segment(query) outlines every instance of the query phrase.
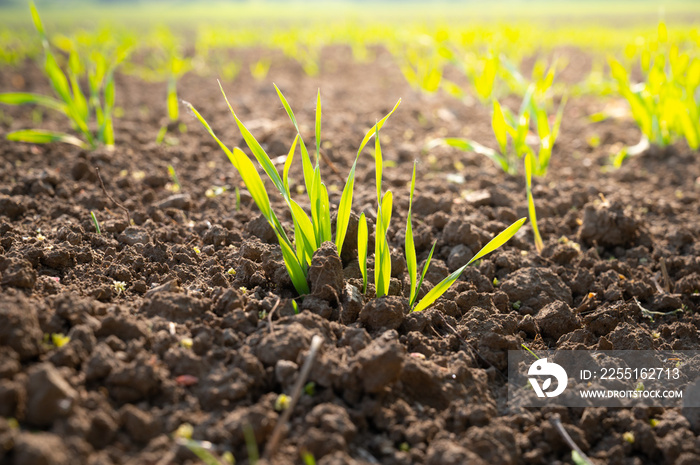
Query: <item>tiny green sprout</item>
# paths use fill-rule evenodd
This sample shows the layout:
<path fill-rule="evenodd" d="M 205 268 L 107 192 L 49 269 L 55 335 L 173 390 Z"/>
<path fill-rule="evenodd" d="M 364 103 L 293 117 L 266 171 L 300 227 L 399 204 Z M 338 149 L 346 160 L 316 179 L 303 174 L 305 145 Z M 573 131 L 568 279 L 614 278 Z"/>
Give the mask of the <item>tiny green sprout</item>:
<path fill-rule="evenodd" d="M 399 450 L 403 452 L 408 452 L 410 449 L 410 445 L 406 442 L 402 442 L 399 446 Z"/>
<path fill-rule="evenodd" d="M 191 349 L 193 346 L 193 339 L 189 337 L 183 337 L 179 342 L 180 346 L 186 349 Z"/>
<path fill-rule="evenodd" d="M 623 439 L 630 444 L 634 444 L 635 442 L 635 437 L 633 432 L 629 431 L 628 431 L 622 434 Z"/>
<path fill-rule="evenodd" d="M 231 451 L 225 451 L 222 455 L 222 461 L 226 464 L 230 465 L 234 465 L 235 463 L 235 459 Z"/>
<path fill-rule="evenodd" d="M 495 276 L 492 282 L 492 283 L 494 287 L 498 287 L 500 284 L 500 280 L 496 277 Z"/>
<path fill-rule="evenodd" d="M 177 438 L 186 439 L 191 439 L 194 431 L 194 427 L 188 423 L 183 423 L 177 428 L 173 434 L 173 437 L 177 439 Z"/>
<path fill-rule="evenodd" d="M 238 186 L 236 186 L 235 189 L 235 197 L 236 201 L 235 208 L 236 211 L 240 211 L 241 209 L 241 201 L 240 190 Z"/>
<path fill-rule="evenodd" d="M 287 409 L 290 406 L 291 402 L 291 397 L 285 394 L 279 394 L 275 401 L 274 407 L 276 411 L 280 412 Z"/>
<path fill-rule="evenodd" d="M 269 313 L 265 310 L 262 310 L 258 312 L 258 315 L 259 319 L 263 320 L 267 318 L 268 314 Z"/>
<path fill-rule="evenodd" d="M 227 274 L 231 276 L 235 276 L 236 274 L 236 270 L 232 267 L 227 270 Z"/>
<path fill-rule="evenodd" d="M 194 253 L 198 255 L 202 252 L 201 251 L 198 246 L 194 246 L 193 249 Z"/>
<path fill-rule="evenodd" d="M 54 333 L 52 334 L 51 335 L 51 340 L 54 346 L 58 347 L 59 348 L 70 342 L 70 337 L 63 335 L 65 334 L 59 333 Z"/>
<path fill-rule="evenodd" d="M 172 181 L 172 186 L 173 184 L 172 191 L 175 192 L 179 192 L 181 189 L 181 185 L 179 179 L 173 166 L 169 164 L 167 168 Z"/>
<path fill-rule="evenodd" d="M 520 310 L 521 306 L 522 306 L 522 302 L 520 301 L 515 301 L 514 303 L 513 301 L 512 307 L 515 311 Z"/>
<path fill-rule="evenodd" d="M 212 451 L 213 447 L 212 444 L 207 441 L 200 441 L 184 438 L 175 438 L 177 443 L 187 448 L 188 449 L 201 460 L 204 465 L 232 465 L 236 462 L 231 452 L 229 451 L 224 452 L 220 458 Z"/>
<path fill-rule="evenodd" d="M 497 249 L 511 239 L 520 228 L 526 220 L 526 218 L 522 218 L 515 222 L 492 239 L 465 264 L 433 287 L 416 305 L 413 311 L 421 311 L 429 306 L 450 288 L 453 284 L 471 264 Z"/>
<path fill-rule="evenodd" d="M 247 287 L 243 286 L 241 286 L 240 288 L 239 286 L 239 291 L 245 294 L 245 293 L 249 292 L 248 291 Z"/>
<path fill-rule="evenodd" d="M 90 213 L 92 221 L 96 231 L 96 234 L 101 235 L 101 231 L 99 223 L 94 212 L 92 210 Z"/>
<path fill-rule="evenodd" d="M 304 463 L 304 465 L 316 465 L 316 462 L 315 458 L 313 454 L 307 451 L 303 451 L 301 455 Z"/>
<path fill-rule="evenodd" d="M 249 462 L 252 465 L 257 464 L 259 459 L 259 451 L 255 435 L 253 428 L 251 424 L 247 424 L 243 426 L 243 431 L 245 443 L 248 454 Z"/>
<path fill-rule="evenodd" d="M 312 381 L 307 383 L 306 383 L 304 387 L 304 393 L 309 396 L 314 396 L 316 392 L 316 384 Z"/>
<path fill-rule="evenodd" d="M 294 300 L 292 300 L 292 306 L 295 314 L 298 314 L 299 312 L 299 308 L 297 302 Z"/>
<path fill-rule="evenodd" d="M 649 423 L 652 428 L 656 427 L 658 425 L 660 421 L 658 419 L 652 418 L 653 419 L 649 419 Z"/>
<path fill-rule="evenodd" d="M 126 289 L 126 283 L 122 281 L 115 281 L 117 280 L 113 281 L 113 287 L 117 294 L 118 295 L 122 294 Z"/>
<path fill-rule="evenodd" d="M 601 139 L 599 135 L 595 134 L 590 136 L 587 139 L 587 143 L 590 147 L 595 149 L 595 148 L 599 147 L 601 143 Z"/>
<path fill-rule="evenodd" d="M 661 335 L 660 336 L 660 332 L 656 331 L 653 331 L 651 334 L 653 339 L 659 339 Z"/>
<path fill-rule="evenodd" d="M 536 359 L 539 360 L 540 358 L 536 353 L 529 348 L 524 344 L 521 344 L 522 347 L 528 352 Z"/>
<path fill-rule="evenodd" d="M 572 462 L 576 465 L 590 465 L 590 461 L 586 459 L 583 458 L 576 450 L 572 450 L 571 453 Z"/>
<path fill-rule="evenodd" d="M 156 137 L 156 144 L 160 145 L 161 144 L 162 144 L 164 140 L 167 133 L 167 125 L 163 125 L 159 130 Z"/>
<path fill-rule="evenodd" d="M 635 391 L 637 392 L 641 392 L 645 390 L 645 388 L 643 382 L 639 381 L 635 386 Z"/>

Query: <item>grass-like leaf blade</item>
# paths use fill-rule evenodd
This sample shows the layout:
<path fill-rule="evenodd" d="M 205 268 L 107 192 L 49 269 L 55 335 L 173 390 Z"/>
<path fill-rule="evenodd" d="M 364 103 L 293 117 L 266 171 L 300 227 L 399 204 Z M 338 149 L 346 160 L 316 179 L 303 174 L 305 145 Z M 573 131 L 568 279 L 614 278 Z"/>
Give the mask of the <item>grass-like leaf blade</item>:
<path fill-rule="evenodd" d="M 11 132 L 6 135 L 6 138 L 11 141 L 16 141 L 39 144 L 58 142 L 66 143 L 83 148 L 87 148 L 86 144 L 81 140 L 74 136 L 65 133 L 43 130 L 27 129 L 29 130 L 20 130 Z"/>
<path fill-rule="evenodd" d="M 296 146 L 299 140 L 299 135 L 297 134 L 291 146 L 284 164 L 283 173 L 283 183 L 287 196 L 291 198 L 288 179 L 289 172 L 293 161 L 295 152 L 296 150 Z"/>
<path fill-rule="evenodd" d="M 282 180 L 273 163 L 267 154 L 257 140 L 237 116 L 229 102 L 220 82 L 219 84 L 220 88 L 226 102 L 236 122 L 239 129 L 243 136 L 246 143 L 258 162 L 281 194 L 286 197 L 286 192 Z"/>
<path fill-rule="evenodd" d="M 484 256 L 500 247 L 508 241 L 520 228 L 526 220 L 526 218 L 521 218 L 515 222 L 495 237 L 488 243 L 466 264 L 445 278 L 426 294 L 416 306 L 414 311 L 422 311 L 428 307 L 450 288 L 452 284 L 456 281 L 470 264 L 484 257 Z"/>
<path fill-rule="evenodd" d="M 537 222 L 535 205 L 531 187 L 532 183 L 532 169 L 533 161 L 531 153 L 527 153 L 524 159 L 526 179 L 526 187 L 528 206 L 528 212 L 532 229 L 533 229 L 535 245 L 537 252 L 541 253 L 544 247 L 544 246 L 538 227 Z"/>
<path fill-rule="evenodd" d="M 310 194 L 312 187 L 314 168 L 311 162 L 309 154 L 300 132 L 296 119 L 291 107 L 279 88 L 274 84 L 273 84 L 280 100 L 283 106 L 294 126 L 300 138 L 300 146 L 302 158 L 302 165 L 306 191 Z"/>
<path fill-rule="evenodd" d="M 320 88 L 317 93 L 316 111 L 315 128 L 316 155 L 316 163 L 318 166 L 320 157 L 321 127 L 321 120 L 322 114 L 321 99 Z"/>
<path fill-rule="evenodd" d="M 508 159 L 494 150 L 474 141 L 461 138 L 445 138 L 438 141 L 449 146 L 463 151 L 472 152 L 485 156 L 490 159 L 505 172 L 512 174 L 516 173 L 516 168 L 512 166 Z"/>
<path fill-rule="evenodd" d="M 505 154 L 507 149 L 507 124 L 500 104 L 496 99 L 493 103 L 492 128 L 501 152 L 501 154 Z"/>
<path fill-rule="evenodd" d="M 65 114 L 67 111 L 66 104 L 55 98 L 38 94 L 28 93 L 19 93 L 6 93 L 0 94 L 0 103 L 12 105 L 37 104 L 60 112 Z"/>
<path fill-rule="evenodd" d="M 363 211 L 359 218 L 358 227 L 358 260 L 363 282 L 362 293 L 365 294 L 367 287 L 367 263 L 368 241 L 368 229 L 366 216 Z"/>
<path fill-rule="evenodd" d="M 433 255 L 436 247 L 437 241 L 435 241 L 432 246 L 429 254 L 426 260 L 419 280 L 416 288 L 416 292 L 413 298 L 409 303 L 409 308 L 413 309 L 416 300 L 419 292 L 422 286 L 422 284 L 429 268 Z"/>
<path fill-rule="evenodd" d="M 409 205 L 406 228 L 405 239 L 405 255 L 407 266 L 407 271 L 409 275 L 410 284 L 409 303 L 410 304 L 414 301 L 417 291 L 416 286 L 418 277 L 417 276 L 417 261 L 412 226 L 412 203 L 415 184 L 416 166 L 416 162 L 414 162 L 410 189 L 409 194 Z"/>

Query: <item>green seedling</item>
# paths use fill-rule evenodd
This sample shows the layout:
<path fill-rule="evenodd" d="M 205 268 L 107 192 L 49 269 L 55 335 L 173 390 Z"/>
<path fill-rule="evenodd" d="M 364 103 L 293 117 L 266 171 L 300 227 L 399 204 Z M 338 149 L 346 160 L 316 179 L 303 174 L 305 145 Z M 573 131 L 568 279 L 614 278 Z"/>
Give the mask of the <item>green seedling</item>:
<path fill-rule="evenodd" d="M 529 348 L 524 344 L 521 344 L 521 346 L 537 360 L 541 359 L 540 358 L 534 351 Z"/>
<path fill-rule="evenodd" d="M 525 166 L 526 189 L 528 208 L 528 213 L 530 220 L 531 226 L 533 230 L 535 246 L 538 253 L 542 253 L 544 248 L 544 244 L 539 231 L 536 214 L 536 210 L 534 200 L 532 193 L 532 182 L 533 160 L 533 156 L 529 151 L 525 156 L 524 164 Z"/>
<path fill-rule="evenodd" d="M 412 311 L 420 311 L 426 309 L 448 290 L 466 269 L 470 265 L 505 244 L 520 228 L 527 218 L 522 218 L 514 223 L 495 237 L 485 246 L 466 264 L 437 284 L 421 300 L 416 303 L 417 297 L 430 264 L 435 247 L 434 243 L 419 279 L 417 272 L 417 261 L 412 228 L 412 202 L 415 185 L 416 164 L 414 164 L 409 195 L 409 210 L 406 229 L 405 248 L 405 254 L 410 283 L 409 304 Z M 381 197 L 381 180 L 382 166 L 381 149 L 377 132 L 375 140 L 376 145 L 375 154 L 375 164 L 378 202 L 377 225 L 375 233 L 375 281 L 376 297 L 387 295 L 391 270 L 391 264 L 389 250 L 386 236 L 391 213 L 392 196 L 389 190 Z M 364 213 L 360 218 L 360 223 L 358 229 L 358 258 L 363 280 L 363 292 L 366 292 L 367 275 L 366 266 L 367 248 L 367 223 Z"/>
<path fill-rule="evenodd" d="M 375 291 L 376 297 L 381 297 L 387 295 L 389 288 L 391 273 L 391 256 L 387 236 L 392 211 L 393 195 L 391 191 L 387 191 L 383 196 L 381 195 L 382 165 L 383 162 L 378 129 L 375 135 L 375 167 L 376 181 L 377 203 L 378 207 L 375 232 L 375 248 L 374 263 Z"/>
<path fill-rule="evenodd" d="M 552 125 L 545 106 L 537 102 L 536 95 L 544 95 L 553 78 L 549 72 L 542 82 L 537 82 L 530 85 L 521 104 L 519 112 L 516 116 L 506 108 L 503 108 L 497 100 L 493 100 L 492 128 L 499 149 L 495 150 L 468 139 L 450 138 L 434 141 L 429 147 L 439 144 L 444 144 L 466 151 L 472 151 L 486 156 L 509 174 L 516 174 L 519 159 L 524 157 L 528 211 L 533 230 L 536 249 L 540 254 L 544 246 L 538 227 L 534 198 L 532 194 L 532 176 L 545 176 L 552 156 L 552 150 L 560 129 L 566 98 L 562 98 Z M 527 142 L 531 120 L 533 121 L 538 135 L 538 149 L 537 153 Z"/>
<path fill-rule="evenodd" d="M 366 292 L 368 280 L 367 273 L 368 239 L 368 228 L 366 216 L 363 211 L 359 218 L 358 229 L 358 261 L 363 282 L 362 291 L 363 295 Z"/>
<path fill-rule="evenodd" d="M 515 222 L 495 237 L 488 243 L 468 262 L 433 287 L 417 304 L 411 311 L 420 311 L 426 309 L 451 287 L 454 282 L 458 279 L 468 266 L 492 252 L 500 247 L 513 237 L 527 219 L 521 218 Z"/>
<path fill-rule="evenodd" d="M 532 84 L 524 96 L 518 115 L 513 114 L 510 110 L 501 106 L 497 99 L 493 101 L 492 128 L 498 147 L 497 151 L 472 140 L 460 138 L 448 138 L 435 140 L 428 147 L 443 144 L 465 151 L 471 151 L 485 156 L 490 159 L 506 173 L 514 174 L 518 172 L 519 159 L 530 153 L 533 159 L 533 175 L 538 176 L 546 175 L 551 157 L 554 144 L 558 136 L 563 114 L 566 98 L 562 99 L 552 124 L 545 105 L 540 103 L 534 98 L 538 88 L 536 84 Z M 537 152 L 528 144 L 528 137 L 532 121 L 536 128 L 538 141 Z"/>
<path fill-rule="evenodd" d="M 498 56 L 490 52 L 488 55 L 479 60 L 479 67 L 481 72 L 474 73 L 472 78 L 473 80 L 474 89 L 477 95 L 483 102 L 487 102 L 492 96 L 494 89 L 497 75 L 499 68 L 499 60 Z"/>
<path fill-rule="evenodd" d="M 423 270 L 419 279 L 417 273 L 417 260 L 412 225 L 412 203 L 415 186 L 416 164 L 414 161 L 409 197 L 409 208 L 407 220 L 405 239 L 405 255 L 410 283 L 409 304 L 409 308 L 413 309 L 420 289 L 430 264 L 437 242 L 434 242 L 428 257 L 424 265 Z"/>
<path fill-rule="evenodd" d="M 627 68 L 614 58 L 609 57 L 608 62 L 612 76 L 616 83 L 619 94 L 627 100 L 633 117 L 642 133 L 640 144 L 624 149 L 614 156 L 614 164 L 618 167 L 627 156 L 639 154 L 648 148 L 650 144 L 663 147 L 683 138 L 692 150 L 700 148 L 700 111 L 697 94 L 700 83 L 700 58 L 693 57 L 687 52 L 680 53 L 678 46 L 668 44 L 665 24 L 661 22 L 658 28 L 658 38 L 654 45 L 659 51 L 653 55 L 647 50 L 643 52 L 639 59 L 645 77 L 642 83 L 632 83 Z"/>
<path fill-rule="evenodd" d="M 301 453 L 301 454 L 304 465 L 316 465 L 316 461 L 314 455 L 307 451 L 305 451 Z"/>
<path fill-rule="evenodd" d="M 127 57 L 131 44 L 123 43 L 111 55 L 105 51 L 95 51 L 87 57 L 81 57 L 73 43 L 70 49 L 67 74 L 60 68 L 54 55 L 42 22 L 34 3 L 30 1 L 30 8 L 33 22 L 43 44 L 44 56 L 43 70 L 48 78 L 56 97 L 30 93 L 8 93 L 0 94 L 0 103 L 13 105 L 36 104 L 64 114 L 71 122 L 74 130 L 80 134 L 83 139 L 67 133 L 35 129 L 27 129 L 10 132 L 7 136 L 8 140 L 36 143 L 62 142 L 85 148 L 93 149 L 102 144 L 112 148 L 114 144 L 113 118 L 112 113 L 115 97 L 114 69 Z M 90 92 L 86 95 L 81 88 L 80 77 L 84 72 Z"/>
<path fill-rule="evenodd" d="M 436 92 L 440 87 L 443 75 L 444 60 L 440 58 L 437 47 L 432 45 L 432 38 L 428 38 L 424 36 L 423 38 L 427 38 L 431 44 L 429 47 L 426 43 L 406 44 L 394 51 L 399 60 L 400 68 L 407 82 L 414 88 L 425 92 L 432 93 Z"/>
<path fill-rule="evenodd" d="M 223 453 L 220 457 L 212 451 L 213 445 L 207 441 L 199 441 L 187 438 L 177 438 L 176 442 L 190 450 L 193 453 L 206 465 L 233 465 L 235 462 L 234 458 L 231 452 L 227 451 Z"/>
<path fill-rule="evenodd" d="M 93 211 L 90 212 L 90 213 L 92 221 L 96 231 L 96 234 L 100 235 L 101 233 L 101 231 L 99 223 Z"/>
<path fill-rule="evenodd" d="M 217 142 L 240 174 L 251 196 L 263 215 L 274 230 L 279 242 L 287 271 L 295 288 L 299 294 L 308 294 L 309 290 L 307 275 L 313 253 L 325 242 L 333 240 L 332 236 L 328 190 L 322 181 L 319 162 L 320 158 L 321 104 L 320 91 L 317 95 L 315 132 L 316 138 L 316 149 L 315 166 L 311 163 L 311 158 L 302 137 L 294 114 L 282 92 L 275 86 L 279 97 L 287 113 L 297 132 L 284 165 L 282 176 L 278 173 L 272 161 L 260 144 L 240 120 L 231 106 L 222 87 L 221 90 L 237 125 L 248 147 L 273 184 L 289 208 L 293 221 L 293 243 L 271 206 L 268 194 L 262 180 L 250 158 L 239 148 L 229 149 L 214 133 L 210 126 L 199 112 L 191 104 L 185 103 L 195 116 Z M 342 192 L 337 214 L 335 244 L 339 254 L 342 252 L 351 212 L 356 165 L 362 151 L 370 139 L 378 131 L 399 105 L 400 100 L 389 113 L 369 130 L 362 141 Z M 301 153 L 304 183 L 310 206 L 310 217 L 292 197 L 289 185 L 289 172 L 298 144 Z"/>
<path fill-rule="evenodd" d="M 173 192 L 179 192 L 181 189 L 181 185 L 179 179 L 173 166 L 169 164 L 167 168 L 168 170 L 169 175 L 172 181 L 173 188 L 172 189 Z"/>
<path fill-rule="evenodd" d="M 254 63 L 250 65 L 250 73 L 256 80 L 261 81 L 265 79 L 268 75 L 271 64 L 271 60 L 268 58 L 262 58 Z"/>
<path fill-rule="evenodd" d="M 70 337 L 63 335 L 65 334 L 59 333 L 52 333 L 51 336 L 51 341 L 55 347 L 60 348 L 69 342 L 70 342 Z"/>
<path fill-rule="evenodd" d="M 255 435 L 253 428 L 251 424 L 247 424 L 243 426 L 243 431 L 246 447 L 248 454 L 248 460 L 251 465 L 256 465 L 259 460 L 259 451 Z"/>
<path fill-rule="evenodd" d="M 168 119 L 170 123 L 176 123 L 179 119 L 179 101 L 177 93 L 177 81 L 192 68 L 191 60 L 182 57 L 174 47 L 169 52 L 166 65 L 168 75 L 167 80 L 167 107 Z M 168 125 L 163 125 L 159 131 L 156 142 L 159 144 L 164 141 L 168 130 Z M 183 132 L 187 127 L 181 126 L 180 131 Z"/>

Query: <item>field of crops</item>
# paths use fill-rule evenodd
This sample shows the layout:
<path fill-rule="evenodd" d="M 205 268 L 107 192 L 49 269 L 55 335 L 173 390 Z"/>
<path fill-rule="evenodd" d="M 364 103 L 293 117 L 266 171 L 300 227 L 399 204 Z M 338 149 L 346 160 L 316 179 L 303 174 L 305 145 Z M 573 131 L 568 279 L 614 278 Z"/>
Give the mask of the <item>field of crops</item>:
<path fill-rule="evenodd" d="M 509 1 L 465 4 L 279 3 L 0 3 L 0 355 L 0 463 L 61 465 L 286 463 L 325 464 L 700 464 L 700 413 L 697 408 L 514 408 L 507 403 L 508 350 L 700 350 L 700 4 L 693 2 L 522 2 Z"/>

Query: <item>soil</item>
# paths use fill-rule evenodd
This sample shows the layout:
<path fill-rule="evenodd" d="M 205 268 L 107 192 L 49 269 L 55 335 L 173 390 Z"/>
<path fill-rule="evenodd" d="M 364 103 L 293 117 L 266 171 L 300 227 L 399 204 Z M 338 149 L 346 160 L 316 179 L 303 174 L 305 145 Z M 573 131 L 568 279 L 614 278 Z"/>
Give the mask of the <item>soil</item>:
<path fill-rule="evenodd" d="M 165 84 L 147 84 L 131 76 L 117 75 L 117 104 L 125 113 L 116 122 L 117 149 L 88 151 L 65 145 L 34 146 L 0 140 L 0 462 L 4 464 L 144 464 L 199 463 L 192 451 L 174 442 L 173 433 L 185 423 L 193 425 L 192 438 L 211 442 L 218 452 L 230 450 L 239 464 L 250 463 L 245 431 L 251 431 L 262 452 L 280 415 L 274 408 L 279 394 L 291 392 L 314 335 L 322 336 L 322 346 L 276 455 L 264 459 L 270 463 L 300 463 L 302 451 L 311 452 L 318 464 L 530 464 L 571 463 L 571 451 L 550 420 L 558 415 L 575 442 L 598 464 L 700 464 L 700 417 L 694 409 L 545 408 L 510 411 L 506 404 L 507 351 L 521 349 L 669 349 L 700 350 L 700 168 L 697 154 L 681 144 L 628 159 L 618 171 L 609 167 L 609 155 L 623 144 L 635 144 L 641 135 L 629 118 L 592 123 L 586 118 L 611 102 L 590 97 L 570 98 L 547 178 L 536 180 L 534 189 L 545 250 L 538 255 L 527 225 L 507 245 L 471 268 L 431 309 L 407 315 L 408 278 L 402 256 L 412 161 L 419 160 L 413 218 L 420 263 L 438 241 L 426 284 L 428 288 L 467 261 L 492 236 L 527 213 L 524 180 L 506 175 L 483 157 L 442 147 L 424 151 L 425 143 L 440 136 L 466 136 L 494 146 L 488 110 L 477 103 L 413 91 L 388 53 L 379 49 L 370 63 L 353 63 L 349 48 L 325 48 L 320 76 L 307 78 L 298 64 L 274 53 L 268 78 L 257 82 L 246 71 L 224 86 L 236 112 L 274 158 L 286 155 L 295 133 L 270 83 L 277 82 L 294 108 L 307 143 L 312 144 L 316 88 L 322 89 L 323 113 L 324 175 L 335 205 L 364 132 L 402 97 L 402 104 L 383 128 L 384 188 L 393 190 L 395 207 L 388 239 L 395 250 L 391 296 L 377 300 L 360 295 L 353 230 L 340 257 L 331 245 L 324 246 L 314 259 L 311 295 L 298 298 L 285 271 L 276 238 L 243 188 L 238 209 L 234 192 L 241 179 L 202 126 L 183 111 L 184 134 L 171 124 L 169 144 L 154 144 L 165 114 Z M 180 97 L 194 104 L 228 145 L 244 145 L 213 77 L 188 74 L 179 83 Z M 19 69 L 0 69 L 0 91 L 51 92 L 39 70 L 29 62 Z M 374 162 L 368 150 L 360 157 L 353 212 L 375 215 Z M 0 133 L 33 126 L 31 109 L 5 107 Z M 67 124 L 57 115 L 45 113 L 40 127 L 66 130 Z M 175 193 L 166 166 L 174 166 L 182 187 Z M 646 309 L 670 314 L 648 319 L 635 299 Z M 214 198 L 205 193 L 216 185 L 230 188 Z M 292 192 L 303 178 L 295 160 Z M 94 211 L 103 232 L 97 235 L 89 214 Z M 272 196 L 277 212 L 285 212 L 280 196 Z M 106 192 L 101 188 L 94 168 L 99 168 Z M 105 193 L 130 212 L 128 217 Z M 71 338 L 63 346 L 56 333 Z M 239 59 L 252 60 L 255 50 Z M 595 135 L 601 145 L 587 143 Z"/>

